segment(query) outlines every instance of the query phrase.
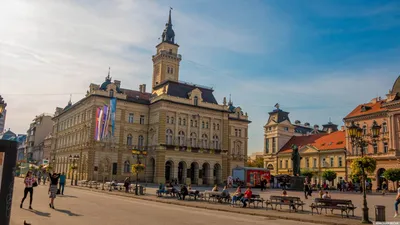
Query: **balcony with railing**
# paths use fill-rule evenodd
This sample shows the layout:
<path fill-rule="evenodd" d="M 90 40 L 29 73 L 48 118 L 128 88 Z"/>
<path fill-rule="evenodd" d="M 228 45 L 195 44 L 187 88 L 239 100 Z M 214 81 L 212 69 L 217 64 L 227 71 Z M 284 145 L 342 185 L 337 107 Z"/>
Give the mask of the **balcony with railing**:
<path fill-rule="evenodd" d="M 202 153 L 219 154 L 222 152 L 221 148 L 222 144 L 219 142 L 215 143 L 210 143 L 206 141 L 202 140 L 197 141 L 191 140 L 184 140 L 177 138 L 173 139 L 167 139 L 167 143 L 165 144 L 160 144 L 168 149 L 166 150 L 176 150 L 184 152 Z"/>
<path fill-rule="evenodd" d="M 364 153 L 364 156 L 366 156 L 378 159 L 381 158 L 395 158 L 400 156 L 400 150 L 392 149 L 390 149 L 386 152 L 380 152 L 374 153 L 370 152 Z M 353 153 L 348 153 L 347 158 L 348 159 L 353 159 L 358 158 L 362 156 L 361 151 L 357 151 Z"/>

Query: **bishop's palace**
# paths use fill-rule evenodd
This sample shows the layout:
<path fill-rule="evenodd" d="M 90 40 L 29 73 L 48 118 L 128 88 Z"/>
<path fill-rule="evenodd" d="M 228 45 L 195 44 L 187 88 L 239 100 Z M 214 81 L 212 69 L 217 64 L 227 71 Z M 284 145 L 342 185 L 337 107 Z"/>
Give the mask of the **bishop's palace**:
<path fill-rule="evenodd" d="M 248 149 L 248 126 L 250 122 L 247 114 L 239 107 L 235 107 L 231 101 L 227 102 L 225 97 L 222 104 L 218 103 L 213 94 L 213 89 L 199 85 L 179 81 L 179 68 L 182 58 L 178 51 L 179 47 L 176 43 L 170 12 L 168 22 L 162 34 L 161 42 L 156 47 L 156 53 L 152 56 L 153 66 L 153 73 L 151 90 L 147 93 L 145 84 L 139 86 L 139 90 L 124 89 L 118 80 L 111 81 L 110 73 L 101 85 L 91 83 L 86 96 L 74 104 L 70 101 L 65 108 L 57 108 L 54 118 L 54 122 L 52 146 L 52 156 L 55 160 L 55 171 L 64 172 L 70 177 L 70 169 L 73 162 L 69 160 L 69 156 L 80 156 L 76 163 L 78 180 L 108 180 L 112 179 L 121 180 L 131 175 L 131 165 L 137 163 L 131 152 L 134 149 L 146 150 L 148 154 L 142 161 L 146 164 L 145 172 L 140 175 L 140 181 L 162 183 L 176 179 L 179 183 L 204 184 L 222 183 L 231 173 L 233 167 L 244 166 Z M 97 109 L 109 104 L 111 98 L 116 98 L 115 131 L 112 137 L 96 140 L 95 135 Z"/>

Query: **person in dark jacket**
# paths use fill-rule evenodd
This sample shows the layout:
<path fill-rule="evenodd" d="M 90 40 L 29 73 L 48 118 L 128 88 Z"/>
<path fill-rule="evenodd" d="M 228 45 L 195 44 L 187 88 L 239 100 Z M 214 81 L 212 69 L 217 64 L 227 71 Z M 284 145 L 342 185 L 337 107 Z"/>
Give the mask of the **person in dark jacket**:
<path fill-rule="evenodd" d="M 51 199 L 49 204 L 50 208 L 53 208 L 54 210 L 54 200 L 56 197 L 58 189 L 58 186 L 59 178 L 61 174 L 59 173 L 52 173 L 54 174 L 49 173 L 50 180 L 49 193 L 49 198 Z"/>
<path fill-rule="evenodd" d="M 182 185 L 181 188 L 180 192 L 178 194 L 179 199 L 184 200 L 185 200 L 185 196 L 189 195 L 188 194 L 188 190 L 186 186 L 184 185 Z"/>

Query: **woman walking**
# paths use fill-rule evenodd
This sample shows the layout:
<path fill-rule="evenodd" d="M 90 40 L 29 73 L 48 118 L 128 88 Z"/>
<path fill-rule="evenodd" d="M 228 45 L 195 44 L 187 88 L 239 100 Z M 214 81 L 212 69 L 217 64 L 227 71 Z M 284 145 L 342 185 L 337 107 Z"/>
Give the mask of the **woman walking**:
<path fill-rule="evenodd" d="M 54 174 L 49 173 L 50 181 L 49 194 L 49 198 L 51 199 L 49 204 L 50 208 L 54 209 L 54 199 L 56 198 L 58 187 L 58 181 L 61 174 L 53 173 Z"/>
<path fill-rule="evenodd" d="M 30 202 L 29 209 L 32 209 L 33 193 L 33 187 L 35 182 L 37 186 L 36 180 L 33 176 L 31 171 L 28 171 L 25 177 L 24 181 L 25 187 L 24 192 L 24 196 L 21 202 L 20 207 L 21 208 L 23 207 L 23 203 L 27 196 L 28 192 L 30 193 Z"/>

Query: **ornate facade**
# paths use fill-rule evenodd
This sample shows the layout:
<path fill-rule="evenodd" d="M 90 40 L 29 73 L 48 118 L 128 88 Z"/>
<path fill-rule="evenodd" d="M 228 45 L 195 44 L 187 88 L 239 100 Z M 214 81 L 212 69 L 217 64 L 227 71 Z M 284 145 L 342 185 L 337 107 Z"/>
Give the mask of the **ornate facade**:
<path fill-rule="evenodd" d="M 381 126 L 381 135 L 378 141 L 372 145 L 365 147 L 364 150 L 365 154 L 374 158 L 377 160 L 377 167 L 374 174 L 369 174 L 369 178 L 372 180 L 373 188 L 381 187 L 380 186 L 383 179 L 381 175 L 386 169 L 393 168 L 399 168 L 400 164 L 399 160 L 400 154 L 400 75 L 395 82 L 392 89 L 388 92 L 386 100 L 379 97 L 373 99 L 368 103 L 359 105 L 344 118 L 345 125 L 349 126 L 352 121 L 360 125 L 365 135 L 368 135 L 371 131 L 371 127 L 374 120 Z M 350 138 L 346 137 L 346 146 L 348 150 L 348 156 L 347 158 L 349 165 L 353 159 L 360 157 L 361 153 L 361 149 L 353 148 L 350 141 Z M 390 184 L 389 188 L 393 188 Z"/>
<path fill-rule="evenodd" d="M 292 151 L 291 146 L 297 145 L 302 158 L 300 162 L 300 168 L 312 171 L 314 175 L 311 182 L 317 184 L 323 182 L 322 174 L 325 169 L 334 170 L 337 174 L 336 182 L 347 177 L 345 138 L 345 134 L 344 130 L 338 131 L 337 126 L 330 122 L 324 125 L 321 131 L 318 125 L 314 125 L 312 129 L 308 123 L 302 124 L 297 119 L 293 125 L 289 117 L 289 113 L 282 110 L 278 107 L 274 111 L 270 112 L 270 116 L 264 128 L 264 167 L 270 169 L 272 175 L 286 174 L 293 175 L 293 168 L 291 158 Z"/>
<path fill-rule="evenodd" d="M 248 137 L 248 115 L 239 107 L 235 107 L 231 101 L 227 102 L 225 97 L 222 104 L 218 104 L 213 94 L 213 89 L 199 85 L 179 81 L 179 67 L 182 57 L 178 52 L 179 46 L 175 42 L 175 34 L 172 28 L 171 13 L 162 36 L 161 42 L 156 47 L 156 54 L 152 57 L 153 63 L 153 71 L 152 88 L 151 92 L 146 92 L 146 84 L 140 85 L 139 91 L 121 88 L 121 81 L 112 80 L 109 74 L 101 85 L 91 84 L 85 98 L 74 104 L 70 103 L 64 108 L 57 108 L 54 118 L 54 123 L 52 148 L 56 161 L 56 170 L 67 172 L 72 162 L 68 160 L 68 155 L 79 155 L 78 166 L 78 179 L 86 180 L 121 179 L 131 175 L 130 165 L 136 163 L 136 159 L 131 156 L 131 149 L 146 149 L 149 153 L 145 159 L 146 169 L 139 179 L 149 182 L 163 183 L 177 178 L 179 183 L 206 184 L 222 183 L 236 166 L 243 166 L 247 155 Z M 114 136 L 101 141 L 95 141 L 94 132 L 96 121 L 96 109 L 109 103 L 111 97 L 115 97 L 117 101 L 115 131 Z"/>

